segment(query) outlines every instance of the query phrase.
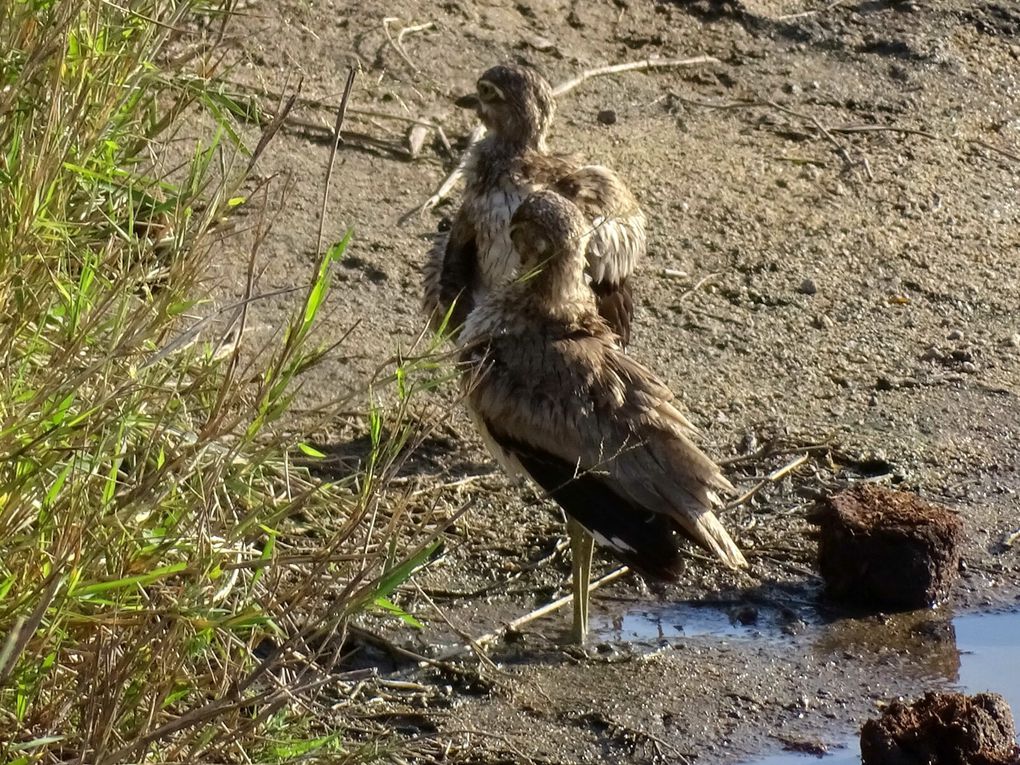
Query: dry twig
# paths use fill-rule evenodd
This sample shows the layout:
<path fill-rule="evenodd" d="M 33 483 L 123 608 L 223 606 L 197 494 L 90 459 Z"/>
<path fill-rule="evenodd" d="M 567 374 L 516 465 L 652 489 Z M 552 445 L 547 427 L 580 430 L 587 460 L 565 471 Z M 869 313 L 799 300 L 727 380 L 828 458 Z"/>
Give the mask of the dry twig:
<path fill-rule="evenodd" d="M 776 21 L 784 22 L 812 16 L 827 12 L 843 4 L 844 0 L 835 0 L 828 5 L 822 8 L 791 14 L 783 15 L 775 18 Z"/>
<path fill-rule="evenodd" d="M 389 24 L 393 22 L 400 21 L 400 19 L 395 17 L 385 17 L 382 22 L 385 35 L 389 43 L 401 58 L 410 68 L 416 74 L 420 73 L 420 69 L 410 58 L 402 46 L 403 38 L 408 34 L 425 31 L 435 27 L 434 22 L 402 28 L 395 39 L 392 36 L 389 29 Z"/>
<path fill-rule="evenodd" d="M 676 301 L 681 302 L 716 278 L 720 276 L 722 272 L 713 272 L 703 277 L 699 280 L 691 287 L 679 295 Z"/>
<path fill-rule="evenodd" d="M 509 632 L 515 631 L 526 625 L 563 607 L 572 602 L 572 594 L 557 599 L 510 622 L 499 629 L 482 635 L 470 641 L 470 646 L 477 649 L 495 641 Z M 628 566 L 622 566 L 591 582 L 589 589 L 590 592 L 621 577 L 630 572 Z M 443 659 L 448 659 L 466 651 L 469 646 L 459 646 L 443 656 Z"/>
<path fill-rule="evenodd" d="M 979 146 L 995 153 L 997 153 L 1016 162 L 1020 162 L 1020 155 L 989 143 L 982 140 L 974 139 L 970 139 L 968 143 Z"/>
<path fill-rule="evenodd" d="M 632 71 L 643 71 L 660 68 L 674 68 L 692 66 L 704 64 L 715 64 L 720 63 L 717 58 L 710 56 L 700 56 L 684 59 L 648 59 L 596 68 L 584 71 L 577 76 L 561 83 L 553 88 L 553 95 L 558 97 L 582 84 L 589 79 L 597 77 Z"/>
<path fill-rule="evenodd" d="M 736 499 L 726 505 L 725 509 L 730 510 L 743 504 L 757 494 L 762 488 L 771 483 L 775 483 L 788 474 L 794 471 L 802 465 L 809 459 L 810 455 L 804 452 L 782 467 L 769 474 L 766 478 L 759 481 L 756 485 Z"/>
<path fill-rule="evenodd" d="M 474 128 L 469 136 L 468 145 L 456 167 L 440 185 L 436 191 L 420 205 L 402 216 L 399 222 L 403 223 L 415 215 L 422 214 L 429 211 L 435 207 L 448 196 L 464 173 L 466 163 L 472 148 L 485 134 L 485 127 L 479 124 Z"/>

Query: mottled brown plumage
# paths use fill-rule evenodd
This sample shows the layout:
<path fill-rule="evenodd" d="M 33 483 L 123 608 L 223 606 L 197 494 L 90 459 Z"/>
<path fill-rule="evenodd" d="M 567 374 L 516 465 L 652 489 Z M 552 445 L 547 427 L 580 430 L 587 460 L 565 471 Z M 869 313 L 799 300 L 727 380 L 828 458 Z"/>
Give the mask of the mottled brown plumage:
<path fill-rule="evenodd" d="M 672 404 L 673 394 L 650 371 L 624 353 L 618 338 L 600 315 L 584 274 L 590 227 L 578 207 L 552 191 L 532 193 L 517 210 L 511 222 L 511 237 L 520 261 L 519 278 L 482 296 L 467 320 L 461 337 L 465 395 L 473 418 L 490 450 L 510 472 L 530 476 L 580 525 L 624 561 L 650 577 L 669 579 L 676 577 L 680 561 L 674 530 L 690 538 L 733 567 L 746 565 L 743 556 L 711 509 L 719 503 L 717 493 L 733 490 L 716 465 L 693 443 L 694 428 Z"/>
<path fill-rule="evenodd" d="M 590 230 L 586 271 L 601 312 L 626 345 L 630 338 L 633 304 L 628 280 L 646 249 L 645 218 L 632 194 L 613 171 L 598 165 L 585 165 L 570 157 L 549 154 L 545 142 L 555 109 L 551 88 L 545 79 L 529 68 L 502 64 L 486 71 L 478 81 L 476 95 L 460 101 L 475 106 L 489 133 L 472 149 L 465 167 L 466 185 L 463 199 L 449 232 L 439 236 L 429 253 L 424 271 L 424 308 L 435 323 L 443 318 L 456 299 L 451 324 L 460 326 L 481 294 L 512 279 L 518 264 L 509 236 L 510 218 L 528 193 L 549 187 L 574 202 L 587 217 Z"/>

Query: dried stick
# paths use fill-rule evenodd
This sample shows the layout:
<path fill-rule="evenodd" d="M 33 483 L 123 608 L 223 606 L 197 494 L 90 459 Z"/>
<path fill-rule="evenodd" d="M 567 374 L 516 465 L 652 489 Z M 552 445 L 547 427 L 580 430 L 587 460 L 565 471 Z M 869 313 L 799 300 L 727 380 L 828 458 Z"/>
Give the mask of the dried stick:
<path fill-rule="evenodd" d="M 435 28 L 435 22 L 428 22 L 426 23 L 403 28 L 398 34 L 397 39 L 397 44 L 402 45 L 404 37 L 409 34 L 417 33 Z"/>
<path fill-rule="evenodd" d="M 508 632 L 517 630 L 529 623 L 556 611 L 572 602 L 573 594 L 562 597 L 528 613 L 510 622 L 501 628 L 478 637 L 471 641 L 472 646 L 481 647 L 498 639 Z M 628 566 L 622 566 L 590 583 L 589 592 L 593 591 L 606 584 L 612 582 L 630 572 Z M 462 652 L 466 646 L 455 649 L 456 653 Z"/>
<path fill-rule="evenodd" d="M 813 115 L 801 113 L 770 100 L 767 105 L 783 113 L 811 122 L 814 127 L 833 145 L 849 170 L 857 165 L 850 156 L 846 148 L 833 135 L 831 131 L 827 128 Z M 865 162 L 864 165 L 870 180 L 875 180 L 871 173 L 870 165 Z"/>
<path fill-rule="evenodd" d="M 477 652 L 486 645 L 493 642 L 509 632 L 517 630 L 529 623 L 558 610 L 571 602 L 573 594 L 564 596 L 526 614 L 508 623 L 499 629 L 482 635 L 473 639 L 468 639 L 467 644 L 456 647 L 445 653 L 436 661 L 444 662 L 461 654 L 468 650 L 473 650 Z M 589 586 L 589 593 L 629 573 L 630 569 L 625 565 L 614 570 L 600 578 L 591 582 Z"/>
<path fill-rule="evenodd" d="M 432 209 L 448 196 L 464 173 L 468 158 L 473 147 L 485 135 L 485 127 L 480 124 L 474 127 L 468 139 L 468 145 L 455 168 L 444 180 L 436 191 L 420 205 L 402 216 L 399 222 L 403 223 L 415 215 L 422 214 Z"/>
<path fill-rule="evenodd" d="M 385 17 L 382 22 L 385 35 L 388 41 L 401 58 L 411 69 L 416 74 L 420 72 L 419 68 L 410 58 L 402 46 L 402 41 L 404 36 L 409 33 L 424 31 L 435 26 L 432 22 L 425 24 L 403 28 L 398 34 L 396 39 L 393 38 L 389 29 L 389 24 L 396 21 L 401 21 L 396 17 Z"/>
<path fill-rule="evenodd" d="M 725 510 L 730 510 L 745 503 L 759 492 L 762 488 L 771 483 L 775 483 L 788 474 L 794 471 L 808 460 L 810 455 L 806 453 L 800 455 L 782 467 L 772 472 L 764 479 L 760 481 L 753 487 L 735 500 L 729 503 L 725 506 Z"/>
<path fill-rule="evenodd" d="M 939 137 L 929 132 L 921 130 L 887 125 L 849 125 L 851 126 L 830 127 L 829 130 L 835 133 L 842 133 L 846 134 L 872 132 L 892 132 L 923 137 L 932 140 L 939 140 Z"/>
<path fill-rule="evenodd" d="M 365 108 L 349 107 L 347 113 L 351 115 L 356 115 L 420 125 L 434 129 L 439 129 L 437 123 L 426 119 L 394 114 Z M 226 85 L 248 94 L 279 101 L 284 101 L 284 95 L 280 92 L 250 85 L 230 80 L 226 80 Z M 308 97 L 296 94 L 289 97 L 297 106 L 334 112 L 336 108 L 333 104 L 325 100 Z"/>
<path fill-rule="evenodd" d="M 690 288 L 681 294 L 678 298 L 678 302 L 682 301 L 692 294 L 696 292 L 711 281 L 720 276 L 722 272 L 713 272 L 703 277 Z"/>
<path fill-rule="evenodd" d="M 982 140 L 972 139 L 967 142 L 979 146 L 993 152 L 997 153 L 1014 161 L 1020 162 L 1020 155 L 998 147 Z"/>
<path fill-rule="evenodd" d="M 827 12 L 841 5 L 845 0 L 835 0 L 823 8 L 796 13 L 779 16 L 774 20 L 782 22 L 808 17 Z"/>
<path fill-rule="evenodd" d="M 607 66 L 584 71 L 576 77 L 561 83 L 553 88 L 553 95 L 557 97 L 573 89 L 592 78 L 631 71 L 644 71 L 649 69 L 685 67 L 703 64 L 717 64 L 720 60 L 711 56 L 699 56 L 685 59 L 650 59 Z"/>

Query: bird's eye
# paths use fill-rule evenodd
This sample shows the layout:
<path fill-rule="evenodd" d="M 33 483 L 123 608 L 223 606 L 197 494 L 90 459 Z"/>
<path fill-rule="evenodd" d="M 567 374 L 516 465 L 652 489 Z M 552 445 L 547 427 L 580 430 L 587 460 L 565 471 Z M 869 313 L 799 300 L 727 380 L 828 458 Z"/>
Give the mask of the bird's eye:
<path fill-rule="evenodd" d="M 501 90 L 490 82 L 486 80 L 480 80 L 477 84 L 477 90 L 479 98 L 484 101 L 503 100 L 503 94 Z"/>

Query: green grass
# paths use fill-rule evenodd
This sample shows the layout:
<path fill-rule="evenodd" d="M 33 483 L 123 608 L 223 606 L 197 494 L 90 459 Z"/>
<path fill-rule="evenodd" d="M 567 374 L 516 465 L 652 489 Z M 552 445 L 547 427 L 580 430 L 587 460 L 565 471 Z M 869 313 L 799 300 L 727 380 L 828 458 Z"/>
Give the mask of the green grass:
<path fill-rule="evenodd" d="M 389 596 L 431 553 L 429 535 L 385 505 L 386 481 L 413 435 L 406 425 L 410 364 L 396 367 L 397 408 L 367 417 L 373 450 L 363 471 L 325 483 L 302 467 L 320 454 L 284 427 L 301 375 L 322 357 L 311 332 L 328 290 L 331 266 L 347 248 L 347 238 L 326 249 L 277 347 L 255 350 L 216 341 L 200 281 L 218 241 L 217 225 L 247 203 L 240 190 L 253 161 L 234 121 L 252 118 L 257 109 L 197 75 L 184 30 L 198 7 L 187 1 L 0 0 L 0 457 L 0 760 L 5 762 L 284 761 L 350 753 L 336 721 L 314 719 L 308 704 L 322 685 L 312 647 L 364 609 L 384 610 L 414 625 Z M 197 107 L 211 118 L 211 131 L 175 164 L 167 146 L 180 156 L 179 124 Z M 232 313 L 243 325 L 247 302 Z"/>

